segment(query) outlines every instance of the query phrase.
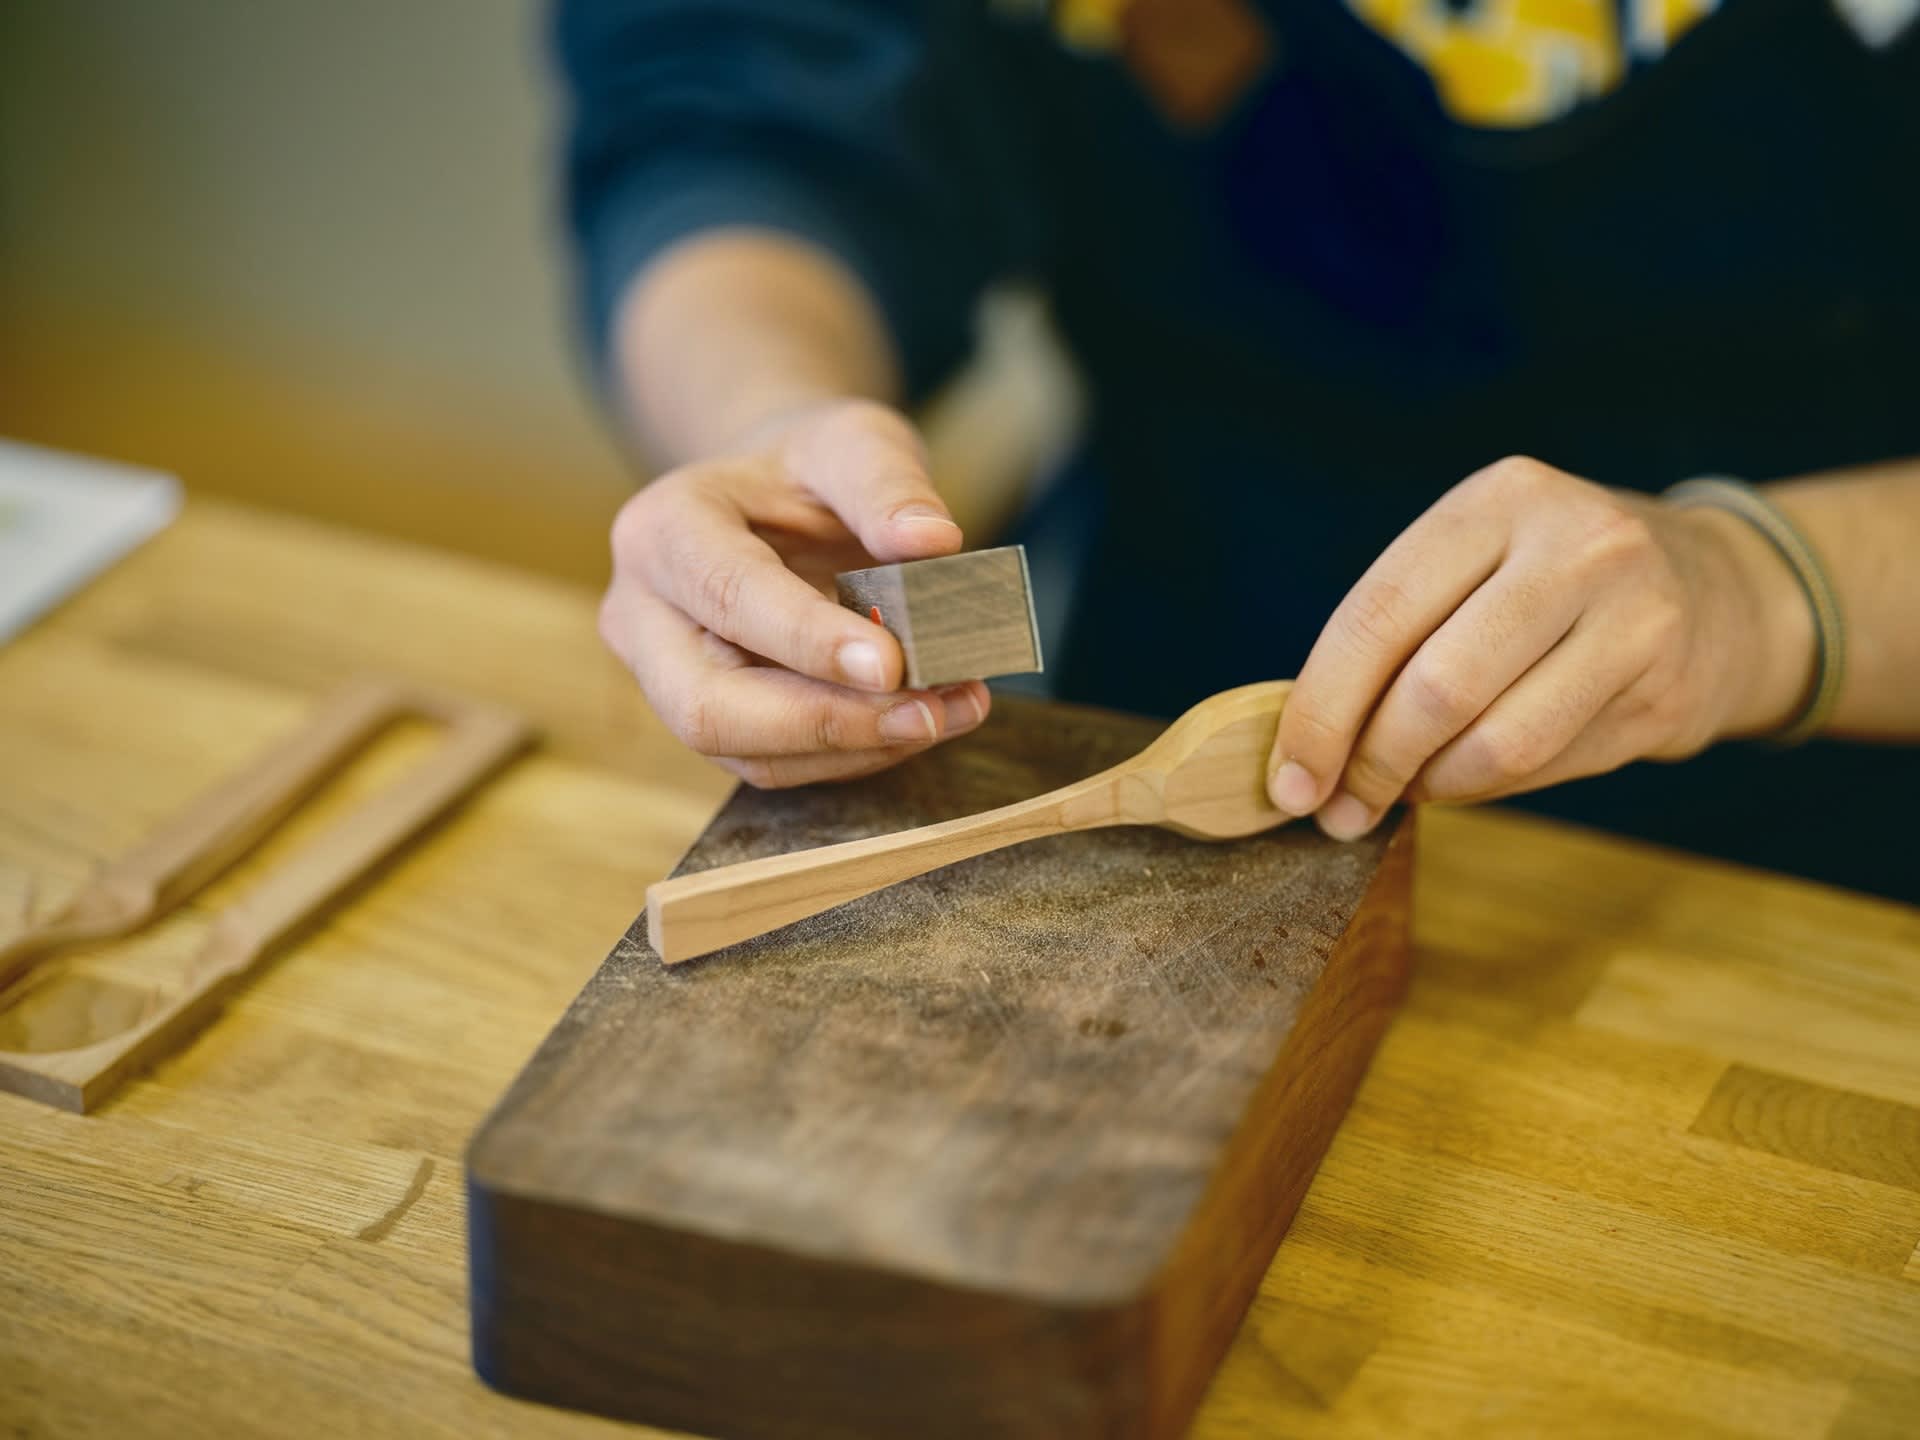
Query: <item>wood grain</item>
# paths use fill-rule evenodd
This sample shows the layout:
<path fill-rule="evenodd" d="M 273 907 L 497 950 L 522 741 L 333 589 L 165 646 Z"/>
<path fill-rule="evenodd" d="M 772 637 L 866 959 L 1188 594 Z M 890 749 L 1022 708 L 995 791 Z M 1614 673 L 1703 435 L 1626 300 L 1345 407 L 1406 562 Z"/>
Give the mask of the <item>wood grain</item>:
<path fill-rule="evenodd" d="M 657 1433 L 500 1397 L 469 1367 L 462 1150 L 474 1128 L 725 794 L 726 780 L 670 740 L 593 632 L 597 593 L 403 545 L 198 499 L 177 526 L 0 653 L 0 934 L 37 878 L 35 907 L 50 907 L 352 674 L 371 667 L 482 695 L 534 718 L 545 743 L 257 976 L 202 1038 L 84 1118 L 0 1094 L 0 1433 L 30 1437 L 281 1436 L 307 1422 L 366 1437 L 613 1437 Z M 1920 1105 L 1920 911 L 1500 813 L 1428 810 L 1420 816 L 1415 979 L 1193 1422 L 1195 1440 L 1566 1435 L 1860 1440 L 1913 1433 L 1920 1386 L 1920 1193 L 1693 1129 L 1731 1065 L 1900 1106 Z M 190 954 L 213 911 L 277 861 L 279 839 L 134 945 L 69 963 L 133 982 Z M 293 847 L 423 755 L 432 736 L 399 730 L 291 823 Z"/>
<path fill-rule="evenodd" d="M 265 954 L 401 844 L 481 782 L 532 739 L 519 717 L 500 707 L 369 678 L 357 680 L 325 699 L 299 727 L 126 853 L 97 871 L 62 910 L 0 944 L 0 1089 L 80 1112 L 92 1109 L 125 1078 L 181 1042 L 210 1018 Z M 375 734 L 409 715 L 429 716 L 447 727 L 443 741 L 423 763 L 327 831 L 211 919 L 206 940 L 174 985 L 140 990 L 93 981 L 77 984 L 49 969 L 7 988 L 8 982 L 53 951 L 85 941 L 122 937 L 175 907 L 253 847 Z"/>
<path fill-rule="evenodd" d="M 964 680 L 1040 671 L 1043 667 L 1024 548 L 1011 546 L 842 573 L 836 577 L 840 602 L 863 615 L 874 615 L 897 638 L 904 652 L 906 684 L 912 688 L 933 687 Z"/>
<path fill-rule="evenodd" d="M 1306 827 L 1206 846 L 1154 830 L 1119 828 L 1058 834 L 902 883 L 691 968 L 667 973 L 634 927 L 476 1140 L 470 1159 L 476 1346 L 483 1373 L 510 1392 L 726 1435 L 1177 1435 L 1233 1331 L 1405 985 L 1411 833 L 1340 847 Z M 683 864 L 703 874 L 767 848 L 960 812 L 1079 779 L 1106 763 L 1159 753 L 1203 800 L 1220 788 L 1181 763 L 1252 726 L 1257 745 L 1228 744 L 1239 788 L 1257 792 L 1284 684 L 1237 692 L 1172 727 L 1008 698 L 969 747 L 943 747 L 885 775 L 835 790 L 736 795 Z M 667 1329 L 674 1339 L 609 1354 L 603 1336 Z M 752 1383 L 769 1366 L 783 1383 Z"/>
<path fill-rule="evenodd" d="M 0 989 L 9 984 L 46 953 L 64 945 L 119 937 L 163 916 L 240 857 L 276 825 L 394 715 L 391 693 L 355 682 L 324 699 L 297 729 L 200 797 L 126 853 L 101 866 L 59 912 L 45 916 L 0 945 Z"/>
<path fill-rule="evenodd" d="M 667 965 L 695 958 L 936 869 L 997 849 L 1083 830 L 1122 825 L 1159 825 L 1195 839 L 1238 838 L 1271 828 L 1287 819 L 1269 800 L 1263 779 L 1290 681 L 1268 681 L 1219 693 L 1191 708 L 1135 756 L 1057 789 L 969 815 L 826 846 L 780 853 L 676 876 L 649 887 L 646 917 L 648 941 Z"/>
<path fill-rule="evenodd" d="M 1920 1192 L 1920 1108 L 1847 1091 L 1843 1091 L 1736 1064 L 1723 1073 L 1692 1126 L 1691 1133 L 1742 1145 L 1810 1165 Z"/>

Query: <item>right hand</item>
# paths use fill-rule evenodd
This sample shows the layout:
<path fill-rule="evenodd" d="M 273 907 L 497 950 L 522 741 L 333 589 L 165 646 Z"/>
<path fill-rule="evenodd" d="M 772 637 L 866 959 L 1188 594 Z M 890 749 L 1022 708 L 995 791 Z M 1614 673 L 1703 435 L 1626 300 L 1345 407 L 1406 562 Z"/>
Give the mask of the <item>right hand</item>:
<path fill-rule="evenodd" d="M 836 572 L 955 553 L 963 535 L 929 481 L 924 450 L 912 426 L 895 411 L 860 399 L 811 405 L 762 426 L 727 454 L 683 466 L 653 481 L 622 508 L 612 530 L 613 577 L 601 608 L 600 634 L 635 676 L 650 704 L 679 738 L 752 785 L 769 788 L 852 778 L 878 771 L 981 724 L 991 704 L 986 686 L 978 679 L 932 691 L 900 691 L 905 658 L 890 632 L 832 600 Z"/>

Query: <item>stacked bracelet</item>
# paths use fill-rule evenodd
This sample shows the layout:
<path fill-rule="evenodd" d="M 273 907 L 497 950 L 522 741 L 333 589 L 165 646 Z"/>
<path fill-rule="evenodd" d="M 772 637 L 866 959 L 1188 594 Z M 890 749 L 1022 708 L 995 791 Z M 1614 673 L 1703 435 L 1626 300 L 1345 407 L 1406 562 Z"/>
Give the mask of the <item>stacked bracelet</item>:
<path fill-rule="evenodd" d="M 1755 528 L 1788 563 L 1811 609 L 1815 626 L 1815 677 L 1807 697 L 1795 715 L 1773 738 L 1780 745 L 1797 745 L 1821 731 L 1837 701 L 1844 675 L 1846 634 L 1835 590 L 1814 549 L 1796 525 L 1753 486 L 1731 478 L 1714 476 L 1688 479 L 1666 490 L 1663 498 L 1676 506 L 1708 506 L 1731 512 Z"/>

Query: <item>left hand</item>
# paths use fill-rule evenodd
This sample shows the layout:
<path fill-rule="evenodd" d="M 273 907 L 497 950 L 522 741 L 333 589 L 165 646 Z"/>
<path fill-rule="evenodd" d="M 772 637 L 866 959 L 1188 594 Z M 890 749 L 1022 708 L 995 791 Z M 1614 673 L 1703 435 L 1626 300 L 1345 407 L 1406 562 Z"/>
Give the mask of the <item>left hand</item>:
<path fill-rule="evenodd" d="M 1606 771 L 1641 757 L 1688 757 L 1724 735 L 1761 732 L 1786 722 L 1807 684 L 1812 666 L 1812 627 L 1787 566 L 1745 522 L 1718 510 L 1677 508 L 1589 482 L 1533 460 L 1512 457 L 1481 470 L 1448 492 L 1389 546 L 1343 600 L 1316 641 L 1284 709 L 1269 767 L 1269 794 L 1290 815 L 1315 814 L 1322 829 L 1339 840 L 1366 834 L 1396 800 L 1484 801 Z"/>

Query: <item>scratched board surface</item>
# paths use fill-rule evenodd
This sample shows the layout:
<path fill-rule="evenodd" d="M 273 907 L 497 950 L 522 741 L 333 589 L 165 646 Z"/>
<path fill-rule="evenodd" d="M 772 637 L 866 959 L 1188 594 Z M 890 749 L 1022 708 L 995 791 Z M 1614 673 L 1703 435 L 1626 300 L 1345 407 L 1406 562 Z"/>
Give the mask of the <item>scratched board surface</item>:
<path fill-rule="evenodd" d="M 1297 825 L 1245 841 L 1208 845 L 1154 829 L 1123 828 L 1050 838 L 960 863 L 671 971 L 660 965 L 637 920 L 480 1133 L 469 1160 L 477 1186 L 676 1230 L 996 1291 L 1091 1303 L 1137 1293 L 1165 1259 L 1376 867 L 1384 841 L 1340 847 Z M 774 793 L 737 792 L 681 864 L 681 872 L 938 821 L 1039 793 L 1128 757 L 1158 733 L 1154 722 L 1002 698 L 980 733 L 859 784 Z"/>

